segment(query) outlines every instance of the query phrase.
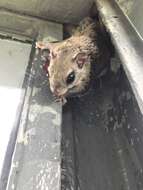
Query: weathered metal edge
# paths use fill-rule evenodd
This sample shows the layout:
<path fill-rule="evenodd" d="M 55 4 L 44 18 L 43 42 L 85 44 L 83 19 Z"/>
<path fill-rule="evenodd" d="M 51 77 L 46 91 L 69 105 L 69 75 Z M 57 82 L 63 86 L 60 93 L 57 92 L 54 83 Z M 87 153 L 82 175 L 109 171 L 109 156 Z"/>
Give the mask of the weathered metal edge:
<path fill-rule="evenodd" d="M 143 44 L 141 39 L 129 21 L 125 16 L 115 1 L 111 0 L 95 0 L 98 8 L 99 13 L 104 24 L 111 37 L 111 39 L 120 58 L 122 62 L 124 69 L 129 80 L 134 93 L 141 111 L 143 115 L 143 63 L 142 65 L 143 59 Z"/>
<path fill-rule="evenodd" d="M 24 41 L 29 40 L 27 41 L 32 41 L 37 38 L 37 37 L 41 39 L 44 37 L 48 37 L 49 39 L 49 41 L 53 41 L 56 39 L 62 40 L 62 35 L 63 37 L 62 30 L 62 25 L 57 23 L 53 23 L 45 20 L 40 19 L 30 16 L 24 15 L 20 15 L 13 12 L 9 12 L 5 10 L 0 10 L 0 33 L 5 36 L 11 36 L 12 38 L 19 39 Z"/>
<path fill-rule="evenodd" d="M 18 136 L 16 136 L 17 139 L 15 144 L 15 148 L 13 148 L 13 157 L 11 162 L 11 166 L 10 173 L 9 172 L 6 174 L 9 179 L 8 180 L 8 181 L 7 188 L 5 183 L 3 187 L 2 190 L 7 189 L 15 189 L 16 185 L 14 188 L 15 181 L 17 183 L 18 178 L 21 165 L 17 165 L 21 159 L 23 146 L 22 146 L 20 151 L 19 152 L 19 147 L 17 152 L 18 139 L 20 135 L 22 135 L 26 134 L 27 122 L 27 120 L 30 108 L 29 103 L 33 93 L 33 77 L 31 73 L 32 69 L 32 62 L 35 56 L 35 53 L 30 60 L 29 64 L 28 65 L 29 68 L 28 73 L 29 71 L 27 82 L 25 79 L 23 85 L 26 90 L 23 98 L 23 95 L 22 98 L 23 103 L 21 106 L 21 113 L 19 117 L 17 118 L 19 122 L 18 122 L 17 126 L 18 130 Z M 42 27 L 37 38 L 37 39 L 41 38 L 40 39 L 51 41 L 55 39 L 51 37 L 48 32 L 50 27 L 49 27 L 47 29 L 43 30 Z M 57 31 L 54 31 L 54 23 L 52 23 L 53 27 L 51 30 L 53 30 L 53 34 L 57 32 L 59 29 L 58 34 L 56 38 L 55 36 L 56 40 L 61 40 L 62 38 L 62 26 L 61 24 L 59 28 L 57 27 L 55 30 Z M 60 105 L 56 107 L 60 107 L 57 109 L 61 111 L 58 113 L 61 119 L 59 123 L 60 126 L 58 130 L 60 140 L 61 142 L 61 130 L 62 114 L 62 106 Z M 61 161 L 59 156 L 59 160 L 58 167 L 59 169 L 61 165 Z M 60 179 L 58 187 L 61 188 L 61 181 Z M 59 153 L 61 150 L 61 146 L 58 147 L 60 148 Z M 59 176 L 59 179 L 62 177 L 60 176 Z M 61 175 L 60 172 L 59 175 Z M 21 155 L 20 153 L 21 151 Z"/>
<path fill-rule="evenodd" d="M 2 174 L 0 180 L 0 190 L 2 189 L 3 190 L 6 188 L 8 178 L 10 170 L 12 158 L 14 151 L 15 144 L 17 136 L 19 123 L 20 123 L 20 118 L 22 113 L 22 109 L 25 101 L 26 95 L 27 97 L 28 88 L 28 84 L 31 82 L 30 75 L 25 74 L 27 75 L 24 76 L 23 87 L 22 85 L 23 90 L 21 94 L 20 102 L 18 107 L 17 110 L 17 115 L 15 119 L 15 121 L 13 126 L 13 130 L 11 132 L 10 138 L 8 144 L 8 145 L 5 156 L 4 164 L 2 170 Z M 28 66 L 26 69 L 26 73 L 30 73 L 31 67 L 31 62 L 33 58 L 34 53 L 33 49 L 32 49 L 30 54 Z"/>

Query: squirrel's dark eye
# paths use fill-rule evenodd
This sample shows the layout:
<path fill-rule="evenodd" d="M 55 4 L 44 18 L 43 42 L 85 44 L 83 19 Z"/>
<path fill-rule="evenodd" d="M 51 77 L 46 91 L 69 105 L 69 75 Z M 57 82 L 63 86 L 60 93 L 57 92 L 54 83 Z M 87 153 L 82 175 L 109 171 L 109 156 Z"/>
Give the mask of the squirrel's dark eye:
<path fill-rule="evenodd" d="M 75 79 L 75 75 L 74 71 L 72 72 L 71 72 L 68 76 L 66 80 L 66 82 L 68 85 L 72 83 Z"/>

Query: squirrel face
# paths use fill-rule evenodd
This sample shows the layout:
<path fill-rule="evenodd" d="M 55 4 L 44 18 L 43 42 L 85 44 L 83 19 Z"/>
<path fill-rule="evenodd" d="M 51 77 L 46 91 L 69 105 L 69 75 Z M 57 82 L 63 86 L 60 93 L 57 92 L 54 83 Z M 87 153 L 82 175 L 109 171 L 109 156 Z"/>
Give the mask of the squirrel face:
<path fill-rule="evenodd" d="M 96 45 L 96 38 L 95 25 L 91 18 L 86 18 L 80 25 L 79 27 L 73 35 L 69 38 L 61 42 L 43 44 L 45 43 L 37 43 L 37 47 L 43 50 L 48 49 L 49 50 L 49 54 L 45 56 L 45 60 L 46 60 L 48 66 L 46 68 L 49 76 L 49 80 L 50 88 L 54 95 L 59 98 L 63 99 L 68 96 L 75 93 L 79 93 L 83 91 L 89 82 L 90 81 L 90 77 L 91 65 L 92 59 L 96 57 L 98 50 L 97 46 Z"/>
<path fill-rule="evenodd" d="M 74 93 L 78 93 L 82 91 L 88 83 L 90 78 L 90 66 L 91 68 L 90 60 L 90 56 L 84 52 L 80 52 L 74 53 L 69 49 L 65 51 L 55 52 L 53 51 L 51 56 L 50 63 L 48 68 L 49 78 L 50 88 L 54 95 L 60 98 L 66 97 Z"/>

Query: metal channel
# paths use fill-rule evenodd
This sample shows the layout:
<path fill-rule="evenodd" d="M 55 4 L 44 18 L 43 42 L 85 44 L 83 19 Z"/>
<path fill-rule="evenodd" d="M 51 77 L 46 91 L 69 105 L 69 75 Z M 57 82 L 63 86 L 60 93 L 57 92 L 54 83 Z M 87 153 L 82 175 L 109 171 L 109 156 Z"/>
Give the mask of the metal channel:
<path fill-rule="evenodd" d="M 42 62 L 40 62 L 40 55 L 36 52 L 34 55 L 35 44 L 33 44 L 32 52 L 32 56 L 26 65 L 27 69 L 25 75 L 23 72 L 23 79 L 22 77 L 23 84 L 22 89 L 24 92 L 20 100 L 20 106 L 18 103 L 18 108 L 16 118 L 15 116 L 16 123 L 14 127 L 12 125 L 12 130 L 9 129 L 10 138 L 7 141 L 8 145 L 6 148 L 5 156 L 2 173 L 2 177 L 0 183 L 0 190 L 27 189 L 40 189 L 44 188 L 59 190 L 61 186 L 61 128 L 62 110 L 62 106 L 56 103 L 54 103 L 53 98 L 48 87 L 48 83 L 46 75 L 42 68 Z M 33 42 L 35 38 L 47 41 L 61 40 L 63 35 L 62 25 L 54 23 L 48 22 L 43 22 L 39 20 L 38 26 L 42 26 L 35 29 L 35 35 L 28 35 Z M 21 41 L 26 41 L 27 39 L 24 34 L 26 34 L 22 28 L 23 32 L 16 32 L 13 28 L 18 25 L 19 27 L 17 20 L 11 29 L 9 30 L 11 38 L 13 39 L 14 34 L 20 34 L 19 37 Z M 25 23 L 23 27 L 29 26 L 32 21 L 28 18 Z M 1 22 L 0 24 L 0 30 L 6 34 L 7 37 L 7 32 L 1 28 Z M 18 60 L 16 68 L 18 67 L 22 60 Z M 14 52 L 9 51 L 9 56 Z M 11 77 L 13 77 L 13 81 L 15 79 L 15 75 Z M 21 22 L 21 16 L 18 21 Z M 9 71 L 10 67 L 6 65 Z M 14 18 L 18 18 L 16 14 Z M 28 47 L 32 47 L 28 43 Z M 10 50 L 6 46 L 6 50 Z M 22 19 L 25 19 L 24 15 Z M 11 43 L 15 43 L 11 40 Z M 22 71 L 25 72 L 24 68 Z M 19 51 L 23 52 L 21 49 Z M 5 60 L 2 62 L 5 63 Z M 4 15 L 2 18 L 4 19 Z M 20 44 L 20 42 L 16 42 Z M 4 27 L 5 28 L 5 22 Z"/>
<path fill-rule="evenodd" d="M 120 8 L 117 3 L 113 0 L 96 0 L 96 2 L 101 18 L 107 29 L 107 30 L 110 34 L 113 43 L 119 55 L 123 65 L 124 69 L 129 80 L 136 98 L 139 106 L 142 113 L 143 115 L 143 53 L 142 55 L 143 49 L 143 45 L 142 40 L 127 17 L 125 17 L 125 16 Z"/>

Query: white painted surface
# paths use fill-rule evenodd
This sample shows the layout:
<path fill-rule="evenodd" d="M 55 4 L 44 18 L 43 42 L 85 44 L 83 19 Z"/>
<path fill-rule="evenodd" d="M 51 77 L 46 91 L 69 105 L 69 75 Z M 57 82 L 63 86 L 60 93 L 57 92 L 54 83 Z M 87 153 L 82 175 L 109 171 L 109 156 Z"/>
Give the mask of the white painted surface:
<path fill-rule="evenodd" d="M 0 54 L 0 173 L 1 171 L 5 154 L 8 143 L 9 138 L 16 118 L 17 110 L 19 104 L 22 91 L 22 86 L 26 68 L 28 62 L 31 49 L 31 45 L 30 44 L 26 44 L 13 41 L 4 40 L 0 40 L 0 45 L 1 49 Z"/>

